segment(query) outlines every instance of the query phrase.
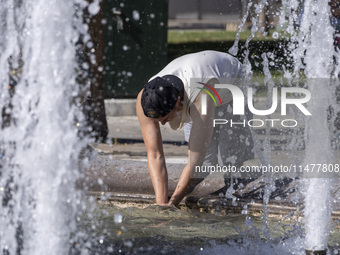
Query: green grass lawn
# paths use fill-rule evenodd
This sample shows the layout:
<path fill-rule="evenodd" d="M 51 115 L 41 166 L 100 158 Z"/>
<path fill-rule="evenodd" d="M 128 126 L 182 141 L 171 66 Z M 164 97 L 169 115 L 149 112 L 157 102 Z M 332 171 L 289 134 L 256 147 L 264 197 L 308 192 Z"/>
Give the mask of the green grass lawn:
<path fill-rule="evenodd" d="M 222 30 L 168 30 L 168 43 L 175 43 L 173 44 L 180 43 L 197 42 L 228 41 L 234 41 L 236 38 L 237 32 L 233 32 Z M 268 36 L 263 36 L 258 32 L 252 40 L 273 40 L 272 35 L 275 30 L 271 30 Z M 250 37 L 251 33 L 250 30 L 245 30 L 240 33 L 239 40 L 245 40 Z"/>

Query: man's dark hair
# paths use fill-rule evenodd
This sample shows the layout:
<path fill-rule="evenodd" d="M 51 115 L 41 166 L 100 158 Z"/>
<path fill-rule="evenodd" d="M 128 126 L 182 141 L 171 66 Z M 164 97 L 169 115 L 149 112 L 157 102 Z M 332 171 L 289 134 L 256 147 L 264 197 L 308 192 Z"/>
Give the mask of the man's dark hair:
<path fill-rule="evenodd" d="M 144 85 L 144 90 L 142 94 L 141 100 L 141 104 L 145 115 L 150 118 L 161 118 L 165 116 L 173 110 L 176 104 L 178 97 L 183 89 L 184 87 L 182 80 L 176 76 L 172 75 L 166 75 L 161 77 L 157 77 L 153 79 Z"/>

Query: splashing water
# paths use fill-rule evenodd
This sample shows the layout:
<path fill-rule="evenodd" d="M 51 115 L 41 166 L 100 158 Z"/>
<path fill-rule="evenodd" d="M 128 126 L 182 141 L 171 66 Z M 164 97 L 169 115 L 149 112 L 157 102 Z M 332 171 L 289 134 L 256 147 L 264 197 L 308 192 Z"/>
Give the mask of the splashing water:
<path fill-rule="evenodd" d="M 0 104 L 1 108 L 0 121 L 1 130 L 0 139 L 0 254 L 69 254 L 71 233 L 76 228 L 75 219 L 77 205 L 80 201 L 80 194 L 74 186 L 79 175 L 77 165 L 78 155 L 83 144 L 77 137 L 76 119 L 81 120 L 82 116 L 75 105 L 77 95 L 79 90 L 76 80 L 76 45 L 80 34 L 74 29 L 82 24 L 75 14 L 74 2 L 66 0 L 29 0 L 25 1 L 4 0 L 0 2 Z M 82 0 L 78 0 L 75 4 L 86 5 Z"/>
<path fill-rule="evenodd" d="M 308 106 L 314 117 L 307 119 L 305 131 L 307 135 L 306 148 L 306 154 L 303 165 L 307 166 L 312 163 L 319 164 L 329 164 L 334 162 L 330 139 L 330 129 L 327 120 L 327 114 L 329 105 L 334 105 L 334 101 L 331 101 L 332 97 L 332 88 L 330 82 L 331 75 L 334 64 L 333 56 L 335 55 L 333 43 L 333 36 L 334 30 L 330 24 L 330 13 L 328 1 L 304 1 L 304 8 L 299 33 L 295 33 L 291 25 L 287 31 L 293 36 L 293 43 L 298 42 L 297 46 L 291 44 L 292 56 L 295 68 L 294 75 L 298 76 L 298 72 L 303 64 L 301 60 L 305 63 L 305 74 L 308 79 L 308 88 L 312 95 L 312 99 Z M 306 233 L 305 242 L 305 250 L 326 250 L 327 248 L 331 217 L 331 198 L 330 194 L 331 184 L 331 179 L 327 178 L 322 178 L 321 174 L 316 178 L 307 178 L 304 180 L 305 190 L 305 229 Z M 290 6 L 296 11 L 298 4 L 287 1 L 285 6 Z M 291 15 L 291 20 L 290 24 L 297 21 L 298 16 Z"/>
<path fill-rule="evenodd" d="M 69 1 L 65 0 L 28 0 L 24 1 L 10 0 L 0 0 L 0 104 L 1 108 L 0 123 L 0 253 L 11 254 L 68 254 L 72 241 L 71 236 L 76 230 L 75 218 L 81 195 L 74 185 L 79 176 L 77 164 L 78 155 L 85 141 L 79 142 L 75 120 L 83 119 L 75 105 L 79 89 L 76 80 L 76 44 L 80 35 L 75 28 L 85 35 L 87 29 L 74 14 L 75 5 L 84 8 L 89 4 L 82 0 Z M 306 77 L 311 78 L 330 78 L 333 64 L 333 31 L 329 23 L 329 10 L 327 1 L 305 1 L 305 9 L 300 31 L 296 32 L 292 25 L 296 20 L 297 1 L 286 0 L 283 8 L 294 10 L 289 16 L 290 23 L 287 32 L 291 34 L 292 43 L 288 46 L 295 67 L 292 74 L 286 72 L 286 76 L 297 76 L 303 64 L 300 59 L 304 59 Z M 316 178 L 306 180 L 306 229 L 305 248 L 309 250 L 323 250 L 327 248 L 331 208 L 330 199 L 330 179 Z M 313 115 L 307 124 L 308 139 L 305 162 L 309 164 L 317 157 L 319 163 L 333 163 L 327 120 L 327 106 L 331 104 L 329 100 L 331 92 L 317 83 L 309 83 L 308 87 L 313 96 L 309 109 Z M 267 55 L 263 54 L 263 64 L 268 84 L 272 87 Z M 95 0 L 89 7 L 89 13 L 95 15 L 99 10 L 99 1 Z M 246 48 L 258 29 L 258 20 L 254 19 L 250 38 L 246 42 Z M 267 165 L 270 161 L 270 149 L 268 145 L 261 158 Z M 268 203 L 272 185 L 269 179 L 263 204 Z M 249 51 L 245 55 L 245 72 L 251 76 L 251 67 L 248 59 Z M 267 1 L 263 0 L 256 7 L 257 18 Z M 113 220 L 117 223 L 122 222 L 122 215 L 116 214 Z M 236 54 L 238 50 L 236 41 L 230 53 Z M 300 246 L 301 241 L 289 240 L 294 245 Z M 259 251 L 269 251 L 268 246 L 263 246 Z M 285 247 L 281 249 L 288 253 L 292 250 Z M 320 140 L 325 145 L 320 149 Z M 281 247 L 274 247 L 276 253 Z M 278 37 L 277 31 L 272 38 Z M 222 247 L 224 253 L 228 247 Z"/>
<path fill-rule="evenodd" d="M 254 38 L 256 34 L 259 30 L 260 20 L 260 14 L 263 10 L 265 5 L 267 4 L 267 0 L 263 0 L 254 5 L 255 15 L 251 20 L 252 21 L 251 34 L 247 39 L 244 46 L 245 48 L 243 66 L 243 70 L 245 78 L 245 84 L 250 87 L 253 87 L 252 82 L 253 73 L 251 64 L 249 60 L 250 51 L 249 48 L 250 41 Z M 265 131 L 266 136 L 262 144 L 264 148 L 263 153 L 260 148 L 262 143 L 258 139 L 257 135 L 253 129 L 251 129 L 251 133 L 254 141 L 254 149 L 256 154 L 260 159 L 263 165 L 268 166 L 271 162 L 271 152 L 269 136 L 270 136 L 270 125 L 271 124 L 267 123 Z M 270 239 L 269 228 L 267 219 L 268 213 L 268 205 L 270 196 L 275 187 L 272 176 L 265 177 L 265 188 L 263 198 L 263 211 L 264 209 L 263 221 L 265 225 L 264 231 L 264 235 L 268 240 Z M 272 104 L 272 100 L 273 88 L 274 84 L 269 70 L 267 54 L 263 53 L 261 56 L 263 60 L 262 64 L 265 77 L 265 84 L 268 85 L 268 96 L 266 101 L 266 105 L 269 109 Z M 250 2 L 247 7 L 247 11 L 240 24 L 234 45 L 229 49 L 229 53 L 236 55 L 238 50 L 239 34 L 249 14 L 249 10 L 252 6 L 252 3 Z"/>
<path fill-rule="evenodd" d="M 329 122 L 327 120 L 330 105 L 334 105 L 335 100 L 332 96 L 332 86 L 330 79 L 333 73 L 338 73 L 338 67 L 334 66 L 334 59 L 336 55 L 333 44 L 333 36 L 334 30 L 330 24 L 330 13 L 328 1 L 304 1 L 304 11 L 301 13 L 301 7 L 298 1 L 285 0 L 282 6 L 282 14 L 289 24 L 284 28 L 290 42 L 286 49 L 286 57 L 292 61 L 292 72 L 288 71 L 289 65 L 282 67 L 285 71 L 284 78 L 299 78 L 302 69 L 309 81 L 305 85 L 312 94 L 311 104 L 307 105 L 313 116 L 306 121 L 305 130 L 307 137 L 305 159 L 299 159 L 298 163 L 303 165 L 318 164 L 329 164 L 334 163 L 333 154 L 331 147 Z M 330 178 L 325 178 L 321 175 L 316 178 L 306 178 L 301 182 L 304 187 L 305 205 L 305 250 L 327 250 L 331 216 L 331 199 L 330 192 L 332 183 Z M 252 76 L 251 66 L 249 60 L 248 44 L 258 30 L 258 17 L 267 1 L 262 1 L 255 7 L 256 17 L 252 21 L 251 35 L 245 43 L 245 57 L 244 64 L 246 77 Z M 265 84 L 268 84 L 268 95 L 267 106 L 270 106 L 272 82 L 266 54 L 262 54 L 265 79 Z M 271 149 L 268 145 L 269 141 L 264 139 L 264 152 L 256 151 L 264 166 L 270 162 Z M 275 188 L 273 181 L 268 178 L 264 196 L 264 213 L 271 193 Z M 229 53 L 236 54 L 238 49 L 238 39 L 236 39 L 234 46 L 230 49 Z M 253 133 L 255 148 L 260 146 L 255 133 Z M 300 26 L 296 28 L 300 15 L 303 13 Z M 273 39 L 279 38 L 279 34 L 274 32 Z M 266 138 L 269 138 L 269 129 L 266 128 Z M 286 23 L 281 20 L 281 24 Z"/>

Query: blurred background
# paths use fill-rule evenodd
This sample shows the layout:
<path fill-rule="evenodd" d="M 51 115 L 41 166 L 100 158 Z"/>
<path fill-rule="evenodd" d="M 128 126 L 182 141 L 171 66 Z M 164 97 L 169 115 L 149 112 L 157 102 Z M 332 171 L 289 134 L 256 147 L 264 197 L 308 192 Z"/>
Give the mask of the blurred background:
<path fill-rule="evenodd" d="M 159 71 L 169 62 L 175 58 L 187 53 L 210 49 L 227 52 L 234 43 L 238 29 L 242 19 L 247 14 L 249 0 L 189 0 L 185 1 L 177 0 L 152 0 L 148 1 L 124 0 L 101 1 L 101 11 L 90 19 L 90 29 L 94 44 L 92 48 L 96 52 L 97 66 L 91 71 L 103 85 L 104 99 L 115 98 L 134 98 L 150 77 Z M 277 26 L 281 4 L 281 0 L 271 0 L 265 7 L 260 15 L 259 31 L 249 47 L 256 48 L 263 53 L 267 47 L 270 52 L 280 51 L 277 44 L 272 41 L 279 40 L 279 36 L 272 36 L 274 31 L 278 30 Z M 240 33 L 240 44 L 241 48 L 245 41 L 250 35 L 251 21 L 254 17 L 248 15 Z M 239 51 L 237 57 L 242 58 L 242 51 Z M 254 11 L 248 10 L 254 15 Z"/>
<path fill-rule="evenodd" d="M 149 78 L 158 72 L 172 60 L 185 54 L 206 50 L 214 50 L 228 53 L 234 44 L 238 46 L 237 51 L 233 50 L 232 54 L 242 62 L 245 57 L 250 61 L 254 77 L 264 78 L 262 53 L 268 53 L 270 57 L 269 69 L 274 77 L 282 77 L 283 73 L 282 66 L 289 68 L 290 59 L 285 55 L 284 50 L 287 46 L 289 36 L 285 30 L 282 20 L 287 20 L 292 10 L 282 10 L 281 0 L 269 0 L 263 9 L 259 8 L 261 0 L 203 0 L 151 0 L 147 1 L 129 0 L 101 0 L 100 5 L 100 10 L 93 12 L 89 11 L 85 18 L 88 25 L 91 38 L 86 44 L 85 49 L 87 59 L 82 61 L 91 85 L 90 94 L 85 101 L 84 105 L 88 122 L 97 135 L 98 140 L 106 137 L 108 132 L 105 116 L 135 116 L 135 98 Z M 93 0 L 92 3 L 99 3 L 99 0 Z M 299 2 L 300 7 L 304 2 Z"/>

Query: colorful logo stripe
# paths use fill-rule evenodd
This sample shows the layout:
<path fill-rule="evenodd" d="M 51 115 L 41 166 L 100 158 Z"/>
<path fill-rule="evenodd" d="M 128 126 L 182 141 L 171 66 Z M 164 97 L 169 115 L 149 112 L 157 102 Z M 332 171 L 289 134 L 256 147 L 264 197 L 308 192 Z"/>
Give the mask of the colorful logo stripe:
<path fill-rule="evenodd" d="M 211 93 L 207 90 L 203 88 L 199 88 L 198 86 L 198 89 L 202 89 L 201 90 L 206 92 L 206 93 L 210 95 L 210 96 L 213 100 L 215 104 L 216 107 L 217 105 L 216 100 L 215 99 Z"/>
<path fill-rule="evenodd" d="M 220 97 L 215 89 L 209 85 L 201 82 L 196 82 L 203 85 L 207 87 L 214 92 L 218 99 L 219 99 L 220 105 L 222 105 L 222 102 Z M 217 105 L 216 101 L 215 99 L 211 93 L 207 90 L 203 88 L 198 88 L 204 91 L 208 94 L 210 95 L 210 96 L 213 100 L 215 104 L 216 107 Z"/>

